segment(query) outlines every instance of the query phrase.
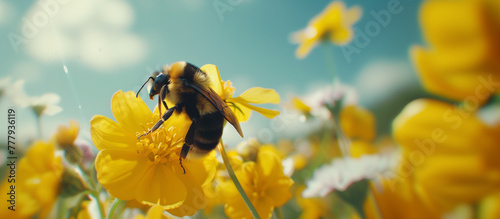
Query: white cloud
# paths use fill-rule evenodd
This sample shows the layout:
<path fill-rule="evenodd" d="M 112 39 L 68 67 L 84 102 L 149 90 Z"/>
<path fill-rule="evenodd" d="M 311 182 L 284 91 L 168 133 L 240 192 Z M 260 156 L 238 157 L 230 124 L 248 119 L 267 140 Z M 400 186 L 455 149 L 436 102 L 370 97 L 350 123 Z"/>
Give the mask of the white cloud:
<path fill-rule="evenodd" d="M 27 82 L 37 82 L 40 78 L 41 74 L 37 65 L 31 62 L 23 61 L 19 61 L 21 62 L 14 63 L 11 72 L 14 72 L 18 78 L 22 78 L 23 79 Z"/>
<path fill-rule="evenodd" d="M 0 25 L 4 25 L 11 21 L 15 13 L 13 12 L 15 11 L 13 7 L 11 6 L 9 2 L 4 1 L 0 1 Z"/>
<path fill-rule="evenodd" d="M 81 52 L 80 57 L 81 61 L 86 64 L 97 69 L 110 69 L 122 64 L 131 63 L 144 57 L 146 53 L 144 42 L 138 37 L 133 35 L 120 33 L 119 32 L 109 33 L 98 28 L 92 28 L 82 34 L 78 50 Z"/>
<path fill-rule="evenodd" d="M 134 11 L 130 4 L 121 0 L 100 1 L 96 0 L 74 0 L 66 2 L 51 0 L 38 0 L 23 17 L 32 25 L 28 28 L 24 22 L 21 29 L 34 34 L 23 35 L 28 39 L 26 46 L 28 53 L 38 60 L 45 62 L 59 62 L 70 59 L 78 59 L 88 66 L 97 70 L 105 71 L 122 67 L 136 63 L 145 57 L 147 48 L 146 42 L 137 35 L 130 32 L 129 28 L 133 25 L 134 17 Z"/>
<path fill-rule="evenodd" d="M 368 64 L 361 72 L 358 76 L 355 83 L 355 87 L 359 94 L 362 103 L 369 105 L 371 105 L 384 98 L 390 96 L 395 93 L 406 87 L 417 84 L 418 80 L 413 72 L 411 65 L 405 62 L 397 61 L 379 61 Z"/>

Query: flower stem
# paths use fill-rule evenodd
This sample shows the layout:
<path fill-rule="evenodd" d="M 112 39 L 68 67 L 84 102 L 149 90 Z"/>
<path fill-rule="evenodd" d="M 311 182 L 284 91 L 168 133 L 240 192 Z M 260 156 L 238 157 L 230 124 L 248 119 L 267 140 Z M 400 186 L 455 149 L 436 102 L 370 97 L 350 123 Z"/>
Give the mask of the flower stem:
<path fill-rule="evenodd" d="M 280 207 L 276 207 L 274 210 L 275 214 L 277 218 L 278 219 L 282 219 L 284 218 L 283 215 L 282 211 Z"/>
<path fill-rule="evenodd" d="M 99 197 L 99 193 L 91 190 L 87 190 L 85 193 L 91 196 L 95 199 L 99 209 L 100 217 L 100 218 L 104 218 L 105 212 L 103 206 L 101 205 Z"/>
<path fill-rule="evenodd" d="M 260 219 L 259 215 L 246 194 L 238 180 L 230 163 L 227 156 L 223 143 L 222 138 L 220 141 L 219 150 L 220 152 L 226 168 L 230 177 L 237 189 L 244 201 L 247 206 L 255 219 Z"/>
<path fill-rule="evenodd" d="M 41 116 L 39 115 L 37 115 L 37 122 L 38 134 L 38 138 L 42 138 L 42 134 L 41 121 Z"/>
<path fill-rule="evenodd" d="M 66 212 L 66 199 L 61 197 L 59 197 L 57 205 L 57 219 L 63 219 L 67 217 Z"/>
<path fill-rule="evenodd" d="M 330 48 L 329 44 L 325 42 L 322 46 L 324 49 L 324 53 L 326 65 L 332 77 L 333 84 L 334 86 L 337 85 L 338 82 L 340 82 L 336 73 L 334 62 L 334 55 L 331 49 Z"/>
<path fill-rule="evenodd" d="M 337 118 L 336 119 L 336 115 L 332 115 L 332 117 L 334 128 L 333 126 L 334 130 L 338 143 L 339 148 L 340 146 L 340 151 L 342 152 L 342 156 L 345 157 L 347 156 L 348 157 L 350 156 L 350 152 L 349 147 L 351 143 L 350 141 L 344 133 Z"/>
<path fill-rule="evenodd" d="M 115 199 L 110 209 L 108 214 L 107 219 L 112 219 L 117 206 L 118 206 L 121 201 L 120 199 L 116 198 Z"/>

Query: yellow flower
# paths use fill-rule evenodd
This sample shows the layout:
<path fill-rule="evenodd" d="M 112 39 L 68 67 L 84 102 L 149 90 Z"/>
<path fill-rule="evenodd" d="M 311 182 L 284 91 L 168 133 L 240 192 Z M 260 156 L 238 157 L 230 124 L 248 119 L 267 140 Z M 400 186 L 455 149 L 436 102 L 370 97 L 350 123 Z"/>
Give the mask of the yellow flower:
<path fill-rule="evenodd" d="M 403 158 L 407 163 L 399 168 L 407 175 L 412 177 L 419 194 L 429 205 L 437 206 L 441 209 L 450 209 L 461 203 L 472 203 L 481 199 L 486 195 L 500 188 L 500 161 L 497 156 L 500 152 L 499 141 L 500 143 L 500 124 L 492 126 L 486 124 L 472 111 L 468 111 L 450 104 L 431 99 L 420 99 L 409 103 L 393 122 L 394 138 L 403 148 Z"/>
<path fill-rule="evenodd" d="M 350 146 L 350 156 L 352 156 L 354 158 L 361 158 L 362 156 L 371 154 L 375 154 L 378 152 L 376 148 L 369 142 L 361 140 L 352 140 Z"/>
<path fill-rule="evenodd" d="M 364 208 L 367 219 L 378 219 L 378 213 L 382 218 L 389 219 L 394 219 L 403 218 L 414 219 L 427 218 L 431 219 L 436 218 L 442 218 L 442 213 L 426 205 L 426 204 L 418 195 L 411 181 L 407 180 L 399 181 L 401 180 L 384 178 L 379 182 L 380 186 L 379 187 L 371 185 L 375 201 L 370 197 L 365 201 Z"/>
<path fill-rule="evenodd" d="M 291 101 L 294 108 L 299 110 L 302 114 L 306 115 L 310 115 L 311 111 L 311 107 L 305 104 L 303 101 L 296 97 L 293 97 Z"/>
<path fill-rule="evenodd" d="M 302 209 L 302 212 L 299 218 L 299 219 L 320 218 L 327 218 L 332 217 L 332 216 L 329 209 L 329 204 L 326 199 L 320 198 L 303 198 L 301 195 L 303 191 L 305 188 L 305 186 L 301 185 L 297 190 L 296 194 L 296 198 L 298 206 Z"/>
<path fill-rule="evenodd" d="M 241 168 L 237 169 L 235 173 L 243 188 L 261 218 L 270 218 L 275 207 L 279 207 L 285 204 L 292 196 L 290 188 L 294 181 L 283 174 L 283 167 L 280 160 L 279 155 L 276 150 L 269 150 L 262 147 L 258 153 L 256 161 L 248 161 L 242 164 Z M 251 214 L 237 190 L 235 186 L 230 181 L 226 181 L 219 184 L 220 194 L 224 195 L 225 203 L 225 213 L 230 218 L 252 218 Z"/>
<path fill-rule="evenodd" d="M 103 205 L 99 202 L 94 201 L 96 200 L 84 200 L 86 201 L 82 201 L 80 208 L 78 212 L 74 212 L 77 214 L 73 216 L 73 212 L 70 218 L 73 219 L 92 219 L 96 217 L 96 213 L 97 215 L 100 214 L 96 211 L 93 210 L 98 208 L 97 205 Z"/>
<path fill-rule="evenodd" d="M 279 95 L 274 89 L 267 89 L 259 87 L 251 88 L 247 90 L 237 97 L 233 97 L 235 89 L 230 81 L 225 82 L 221 80 L 219 72 L 215 65 L 208 64 L 201 67 L 201 69 L 211 78 L 211 87 L 227 104 L 235 114 L 239 122 L 244 122 L 248 120 L 252 111 L 255 111 L 268 118 L 273 118 L 279 114 L 279 111 L 266 109 L 252 105 L 253 104 L 264 104 L 268 103 L 277 104 L 281 101 Z"/>
<path fill-rule="evenodd" d="M 375 118 L 373 114 L 369 111 L 359 106 L 353 105 L 349 105 L 342 108 L 340 112 L 339 118 L 339 122 L 341 127 L 343 131 L 349 138 L 354 139 L 358 139 L 366 141 L 372 141 L 375 137 Z"/>
<path fill-rule="evenodd" d="M 137 137 L 150 129 L 160 118 L 157 108 L 153 114 L 144 102 L 132 92 L 119 91 L 113 95 L 111 102 L 112 111 L 117 122 L 100 115 L 94 116 L 91 121 L 91 133 L 94 144 L 100 151 L 96 158 L 95 164 L 97 173 L 97 178 L 110 194 L 122 200 L 136 200 L 141 203 L 151 205 L 159 205 L 171 213 L 177 216 L 193 215 L 199 209 L 204 206 L 205 198 L 202 187 L 206 182 L 210 182 L 215 173 L 216 161 L 214 152 L 200 159 L 183 160 L 182 164 L 185 169 L 185 173 L 179 162 L 179 156 L 181 148 L 184 142 L 184 138 L 191 123 L 185 113 L 175 114 L 154 132 L 137 140 Z"/>
<path fill-rule="evenodd" d="M 69 122 L 69 126 L 67 127 L 62 125 L 58 127 L 58 130 L 56 134 L 56 137 L 58 144 L 62 146 L 73 145 L 78 135 L 79 131 L 79 125 L 77 121 L 75 120 L 70 120 Z"/>
<path fill-rule="evenodd" d="M 153 205 L 148 211 L 146 216 L 140 214 L 135 217 L 134 219 L 167 219 L 174 218 L 163 214 L 163 209 L 162 207 L 158 205 Z"/>
<path fill-rule="evenodd" d="M 0 218 L 30 218 L 39 213 L 39 218 L 44 218 L 51 211 L 59 192 L 60 182 L 63 169 L 61 158 L 54 155 L 55 149 L 54 142 L 47 142 L 37 141 L 27 151 L 25 157 L 21 158 L 17 164 L 16 174 L 16 178 L 9 178 L 16 180 L 9 183 L 5 178 L 0 188 L 1 193 L 5 195 L 11 191 L 11 186 L 15 185 L 15 211 L 12 211 L 7 208 L 7 203 L 2 205 L 0 209 Z"/>
<path fill-rule="evenodd" d="M 342 45 L 350 42 L 353 37 L 352 25 L 360 19 L 362 12 L 361 8 L 356 6 L 347 9 L 342 1 L 334 1 L 327 6 L 325 10 L 311 20 L 308 24 L 306 28 L 297 32 L 292 35 L 292 42 L 300 44 L 295 54 L 299 58 L 303 58 L 309 54 L 312 49 L 316 46 L 316 44 L 326 38 L 335 44 Z"/>
<path fill-rule="evenodd" d="M 410 53 L 424 87 L 431 92 L 455 100 L 462 100 L 473 97 L 480 103 L 484 103 L 492 94 L 500 92 L 500 65 L 498 61 L 500 57 L 500 45 L 497 40 L 500 36 L 500 26 L 493 16 L 499 13 L 498 1 L 476 0 L 435 0 L 424 2 L 420 12 L 420 21 L 424 37 L 430 45 L 429 49 L 418 46 L 412 47 Z M 490 7 L 496 4 L 497 7 Z"/>

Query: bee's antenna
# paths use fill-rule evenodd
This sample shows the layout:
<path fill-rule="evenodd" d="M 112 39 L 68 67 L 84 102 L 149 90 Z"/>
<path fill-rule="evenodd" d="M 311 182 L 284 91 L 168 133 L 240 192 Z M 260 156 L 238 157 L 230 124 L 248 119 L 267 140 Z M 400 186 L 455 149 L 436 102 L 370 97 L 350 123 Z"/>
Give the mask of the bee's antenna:
<path fill-rule="evenodd" d="M 146 81 L 141 87 L 136 94 L 136 98 L 137 98 L 139 94 L 142 89 L 147 83 L 149 80 L 154 80 L 152 81 L 156 80 L 152 77 L 149 77 Z"/>

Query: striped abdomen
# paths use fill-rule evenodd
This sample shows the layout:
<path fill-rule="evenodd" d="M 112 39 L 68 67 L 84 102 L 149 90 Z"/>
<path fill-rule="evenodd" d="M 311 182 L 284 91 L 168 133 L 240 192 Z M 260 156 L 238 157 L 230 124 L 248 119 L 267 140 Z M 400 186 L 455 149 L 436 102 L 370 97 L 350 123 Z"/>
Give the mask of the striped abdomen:
<path fill-rule="evenodd" d="M 214 149 L 217 145 L 222 135 L 224 122 L 224 116 L 220 112 L 216 111 L 216 112 L 204 115 L 198 118 L 196 122 L 196 126 L 194 128 L 194 137 L 192 146 L 190 154 L 191 153 L 198 155 L 203 155 L 209 152 Z"/>

